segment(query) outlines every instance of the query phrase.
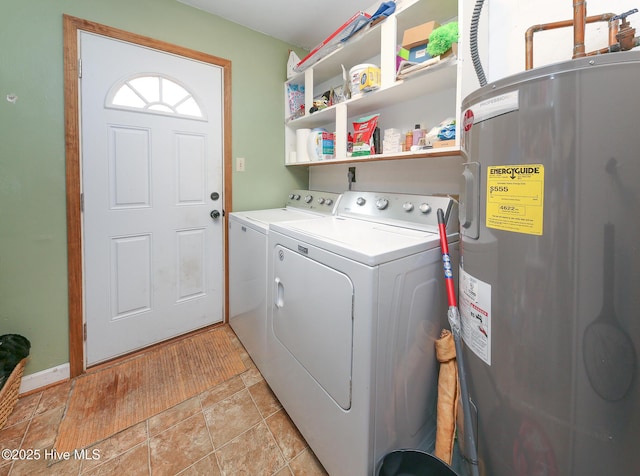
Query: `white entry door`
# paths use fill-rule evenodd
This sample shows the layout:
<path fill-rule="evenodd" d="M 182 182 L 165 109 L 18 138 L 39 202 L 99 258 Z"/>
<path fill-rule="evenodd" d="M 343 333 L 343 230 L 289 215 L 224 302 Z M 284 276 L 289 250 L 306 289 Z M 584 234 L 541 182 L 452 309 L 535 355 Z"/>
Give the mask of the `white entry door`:
<path fill-rule="evenodd" d="M 86 337 L 86 364 L 91 365 L 223 320 L 222 123 L 222 72 L 220 67 L 81 31 L 81 154 L 83 206 L 83 249 Z"/>

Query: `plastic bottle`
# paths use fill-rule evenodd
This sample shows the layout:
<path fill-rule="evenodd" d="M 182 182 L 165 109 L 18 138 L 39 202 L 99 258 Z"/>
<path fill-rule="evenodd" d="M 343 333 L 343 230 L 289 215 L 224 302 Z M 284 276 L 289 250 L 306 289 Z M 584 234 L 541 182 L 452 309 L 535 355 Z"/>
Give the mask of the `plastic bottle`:
<path fill-rule="evenodd" d="M 424 130 L 422 129 L 420 124 L 416 124 L 413 133 L 412 141 L 412 145 L 419 145 L 420 141 L 424 134 Z"/>
<path fill-rule="evenodd" d="M 410 151 L 413 144 L 413 132 L 414 131 L 410 130 L 406 133 L 405 144 L 405 151 Z"/>
<path fill-rule="evenodd" d="M 377 127 L 374 130 L 373 136 L 374 152 L 376 154 L 380 154 L 382 150 L 381 148 L 380 133 L 380 129 L 381 128 Z"/>

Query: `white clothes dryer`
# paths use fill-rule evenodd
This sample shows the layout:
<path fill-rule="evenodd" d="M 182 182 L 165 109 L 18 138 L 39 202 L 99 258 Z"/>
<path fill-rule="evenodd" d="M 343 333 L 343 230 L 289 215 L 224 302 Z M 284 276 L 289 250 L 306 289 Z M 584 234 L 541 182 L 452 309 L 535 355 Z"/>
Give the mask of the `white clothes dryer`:
<path fill-rule="evenodd" d="M 458 225 L 457 205 L 453 199 L 445 197 L 349 191 L 342 194 L 336 215 L 318 219 L 272 224 L 268 238 L 270 258 L 269 262 L 268 355 L 263 372 L 264 377 L 326 470 L 333 476 L 367 476 L 374 474 L 383 457 L 390 451 L 406 448 L 434 449 L 438 366 L 435 356 L 435 341 L 447 325 L 447 308 L 436 214 L 438 207 L 444 210 L 453 259 L 457 257 Z"/>
<path fill-rule="evenodd" d="M 267 235 L 270 224 L 281 221 L 306 220 L 334 214 L 340 194 L 307 190 L 294 190 L 288 193 L 285 208 L 280 208 L 235 212 L 229 213 L 229 323 L 256 365 L 261 370 L 266 344 L 266 311 Z"/>

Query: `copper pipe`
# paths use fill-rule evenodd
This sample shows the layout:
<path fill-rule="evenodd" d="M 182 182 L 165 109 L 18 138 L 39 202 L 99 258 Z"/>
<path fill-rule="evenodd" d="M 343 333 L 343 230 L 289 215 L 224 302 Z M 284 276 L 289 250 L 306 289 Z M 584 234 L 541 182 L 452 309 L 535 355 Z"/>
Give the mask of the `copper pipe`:
<path fill-rule="evenodd" d="M 574 42 L 573 54 L 572 58 L 585 57 L 585 43 L 584 45 L 585 37 L 586 15 L 586 1 L 578 0 L 573 0 L 573 7 L 574 13 L 573 20 Z"/>
<path fill-rule="evenodd" d="M 586 52 L 586 56 L 593 56 L 601 54 L 616 52 L 625 51 L 640 46 L 640 35 L 632 38 L 628 38 L 626 42 L 619 42 L 604 48 L 587 53 Z"/>
<path fill-rule="evenodd" d="M 525 70 L 533 69 L 533 37 L 534 33 L 542 31 L 555 29 L 573 26 L 575 20 L 566 20 L 551 23 L 534 25 L 527 29 L 525 36 L 525 49 L 526 47 Z M 609 33 L 608 37 L 609 47 L 617 43 L 616 36 L 618 32 L 618 21 L 609 21 L 617 15 L 613 13 L 607 13 L 600 15 L 596 15 L 584 18 L 585 24 L 603 21 L 609 22 Z M 582 56 L 596 54 L 595 52 L 589 53 L 584 53 L 584 29 L 583 27 L 581 43 L 583 44 L 582 48 L 583 52 Z M 575 57 L 576 47 L 574 44 L 574 59 Z"/>
<path fill-rule="evenodd" d="M 593 56 L 602 55 L 606 53 L 612 53 L 616 51 L 620 51 L 620 49 L 612 48 L 610 47 L 612 46 L 605 46 L 604 48 L 600 48 L 599 50 L 590 51 L 590 52 L 585 54 L 585 56 Z"/>
<path fill-rule="evenodd" d="M 597 55 L 609 53 L 614 51 L 616 50 L 612 50 L 611 46 L 609 46 L 601 49 L 592 51 L 588 53 L 586 53 L 586 56 L 595 56 Z"/>
<path fill-rule="evenodd" d="M 618 41 L 617 39 L 617 35 L 619 31 L 619 21 L 617 20 L 613 21 L 609 20 L 609 34 L 608 45 L 611 46 L 615 45 Z"/>

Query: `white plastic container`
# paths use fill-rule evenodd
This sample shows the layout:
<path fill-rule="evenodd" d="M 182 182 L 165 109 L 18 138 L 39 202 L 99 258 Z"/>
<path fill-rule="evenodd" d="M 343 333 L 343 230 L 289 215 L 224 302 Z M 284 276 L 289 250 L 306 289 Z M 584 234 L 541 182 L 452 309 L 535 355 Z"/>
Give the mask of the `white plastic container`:
<path fill-rule="evenodd" d="M 378 68 L 378 65 L 364 63 L 353 66 L 349 71 L 351 95 L 352 98 L 360 96 L 364 93 L 360 88 L 360 82 L 362 73 L 368 69 L 366 68 Z"/>
<path fill-rule="evenodd" d="M 305 128 L 296 130 L 296 162 L 299 163 L 309 162 L 308 147 L 308 140 L 311 129 Z"/>
<path fill-rule="evenodd" d="M 334 155 L 334 135 L 326 131 L 325 129 L 318 128 L 311 131 L 308 137 L 308 153 L 310 161 L 319 161 L 332 159 Z"/>

